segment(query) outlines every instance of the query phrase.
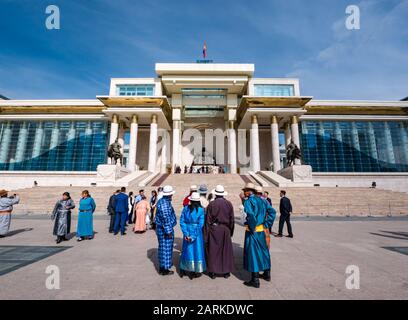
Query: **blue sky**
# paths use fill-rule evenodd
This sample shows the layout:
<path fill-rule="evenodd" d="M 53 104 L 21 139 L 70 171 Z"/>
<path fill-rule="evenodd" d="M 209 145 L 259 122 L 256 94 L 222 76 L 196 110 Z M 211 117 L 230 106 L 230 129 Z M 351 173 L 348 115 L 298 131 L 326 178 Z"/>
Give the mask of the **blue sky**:
<path fill-rule="evenodd" d="M 203 43 L 207 42 L 208 58 L 221 63 L 254 63 L 257 77 L 300 77 L 301 94 L 313 96 L 318 99 L 365 99 L 398 100 L 408 95 L 408 0 L 329 0 L 258 0 L 254 1 L 230 0 L 168 0 L 164 1 L 124 0 L 0 0 L 0 93 L 14 99 L 36 99 L 93 98 L 97 95 L 108 94 L 110 77 L 154 77 L 154 62 L 193 62 L 201 58 Z M 45 8 L 51 3 L 59 6 L 61 14 L 61 30 L 48 30 L 45 26 Z M 345 28 L 346 7 L 351 4 L 359 5 L 361 12 L 361 30 L 350 31 Z"/>

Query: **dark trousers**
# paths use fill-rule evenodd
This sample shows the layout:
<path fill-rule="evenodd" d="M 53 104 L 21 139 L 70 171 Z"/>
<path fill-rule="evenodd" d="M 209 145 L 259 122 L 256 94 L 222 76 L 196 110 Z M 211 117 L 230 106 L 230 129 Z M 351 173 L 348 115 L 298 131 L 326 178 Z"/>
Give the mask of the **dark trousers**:
<path fill-rule="evenodd" d="M 116 214 L 114 213 L 112 214 L 110 214 L 110 218 L 109 231 L 111 234 L 114 230 L 115 218 Z"/>
<path fill-rule="evenodd" d="M 282 235 L 284 225 L 285 221 L 287 225 L 287 228 L 289 236 L 293 236 L 292 229 L 290 221 L 290 214 L 286 214 L 282 215 L 281 213 L 280 217 L 279 222 L 279 234 Z"/>
<path fill-rule="evenodd" d="M 128 213 L 126 212 L 116 212 L 115 216 L 114 233 L 115 234 L 117 234 L 119 230 L 119 226 L 120 228 L 121 234 L 124 234 L 126 229 L 126 222 L 128 217 Z"/>
<path fill-rule="evenodd" d="M 130 213 L 128 215 L 128 224 L 132 224 L 133 222 L 133 208 Z"/>

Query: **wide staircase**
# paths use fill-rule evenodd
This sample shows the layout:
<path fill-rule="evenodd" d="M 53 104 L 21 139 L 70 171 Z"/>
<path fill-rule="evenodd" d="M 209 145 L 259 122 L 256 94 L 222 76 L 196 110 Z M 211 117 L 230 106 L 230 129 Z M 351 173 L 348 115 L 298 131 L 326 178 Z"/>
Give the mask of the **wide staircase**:
<path fill-rule="evenodd" d="M 349 216 L 393 216 L 408 215 L 408 193 L 403 193 L 377 189 L 365 188 L 335 188 L 313 187 L 311 188 L 285 188 L 293 206 L 294 214 L 298 215 Z M 218 184 L 222 184 L 228 193 L 227 198 L 233 203 L 236 215 L 239 216 L 239 209 L 240 201 L 239 194 L 246 181 L 250 181 L 256 183 L 251 176 L 242 176 L 235 174 L 222 174 L 218 175 L 208 174 L 175 174 L 164 176 L 160 175 L 144 188 L 146 195 L 150 196 L 151 190 L 156 189 L 158 185 L 171 185 L 175 188 L 176 192 L 173 198 L 173 203 L 178 215 L 181 211 L 183 198 L 188 194 L 190 185 L 206 184 L 209 190 L 213 189 Z M 20 204 L 14 207 L 14 214 L 50 214 L 55 204 L 56 200 L 60 198 L 62 193 L 66 191 L 70 193 L 77 205 L 82 191 L 87 188 L 97 203 L 96 215 L 106 215 L 106 208 L 110 196 L 118 187 L 101 187 L 91 186 L 89 187 L 38 187 L 16 190 L 21 198 Z M 273 205 L 277 210 L 279 202 L 279 188 L 272 186 L 266 188 L 272 199 Z M 127 190 L 136 193 L 141 188 L 131 182 Z"/>

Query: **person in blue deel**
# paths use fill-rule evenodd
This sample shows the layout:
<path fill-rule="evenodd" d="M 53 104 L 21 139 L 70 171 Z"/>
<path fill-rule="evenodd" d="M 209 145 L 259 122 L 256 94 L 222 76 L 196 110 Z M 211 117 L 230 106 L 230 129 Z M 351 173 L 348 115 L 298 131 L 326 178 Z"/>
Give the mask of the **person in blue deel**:
<path fill-rule="evenodd" d="M 126 227 L 126 223 L 128 216 L 128 207 L 129 203 L 128 202 L 128 196 L 126 193 L 126 188 L 122 186 L 120 194 L 115 195 L 115 214 L 114 235 L 118 234 L 120 227 L 121 235 L 125 235 Z"/>
<path fill-rule="evenodd" d="M 88 190 L 84 190 L 82 193 L 82 197 L 79 202 L 79 209 L 77 225 L 77 237 L 78 237 L 77 241 L 87 240 L 91 240 L 94 236 L 93 223 L 93 214 L 95 210 L 96 206 L 94 199 L 90 195 Z"/>

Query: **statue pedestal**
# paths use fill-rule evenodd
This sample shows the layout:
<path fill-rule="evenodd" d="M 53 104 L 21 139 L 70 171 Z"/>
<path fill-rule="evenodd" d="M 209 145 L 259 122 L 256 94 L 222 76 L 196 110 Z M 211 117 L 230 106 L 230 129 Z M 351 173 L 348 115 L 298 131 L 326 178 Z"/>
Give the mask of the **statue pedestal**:
<path fill-rule="evenodd" d="M 295 165 L 279 170 L 277 173 L 285 178 L 291 180 L 295 185 L 293 186 L 313 186 L 312 169 L 313 168 L 309 165 Z"/>
<path fill-rule="evenodd" d="M 96 182 L 98 186 L 113 186 L 116 181 L 130 173 L 131 172 L 127 169 L 119 165 L 107 164 L 101 164 L 97 166 L 97 177 Z"/>

